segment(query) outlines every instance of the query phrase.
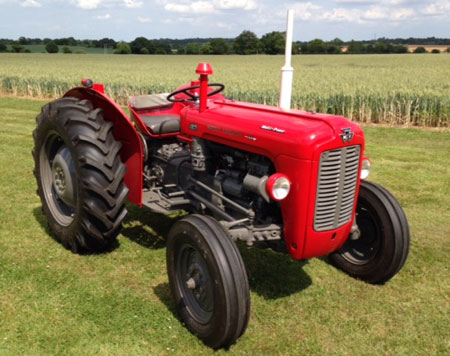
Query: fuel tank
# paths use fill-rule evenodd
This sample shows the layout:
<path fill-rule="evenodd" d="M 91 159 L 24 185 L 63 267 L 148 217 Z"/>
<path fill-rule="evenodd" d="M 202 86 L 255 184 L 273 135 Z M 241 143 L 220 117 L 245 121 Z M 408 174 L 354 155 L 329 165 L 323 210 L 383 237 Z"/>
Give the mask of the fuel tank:
<path fill-rule="evenodd" d="M 341 247 L 345 242 L 349 234 L 355 211 L 359 185 L 359 174 L 364 148 L 364 137 L 361 128 L 344 117 L 296 110 L 284 111 L 276 107 L 246 103 L 223 99 L 208 102 L 208 108 L 200 113 L 194 106 L 186 107 L 181 114 L 181 130 L 183 135 L 192 136 L 220 143 L 232 147 L 265 156 L 273 162 L 277 172 L 287 174 L 291 183 L 289 196 L 280 202 L 283 218 L 284 236 L 289 254 L 298 260 L 326 255 Z M 336 156 L 338 160 L 333 163 L 337 172 L 339 190 L 345 190 L 346 206 L 341 206 L 342 196 L 338 196 L 335 211 L 329 212 L 337 223 L 324 227 L 318 223 L 318 216 L 323 202 L 320 198 L 319 191 L 327 188 L 326 180 L 320 178 L 321 163 L 327 155 Z M 352 159 L 352 186 L 347 189 L 345 183 L 349 176 L 344 176 L 349 169 L 345 160 L 347 150 L 357 157 Z M 345 207 L 346 219 L 341 220 L 340 213 Z"/>

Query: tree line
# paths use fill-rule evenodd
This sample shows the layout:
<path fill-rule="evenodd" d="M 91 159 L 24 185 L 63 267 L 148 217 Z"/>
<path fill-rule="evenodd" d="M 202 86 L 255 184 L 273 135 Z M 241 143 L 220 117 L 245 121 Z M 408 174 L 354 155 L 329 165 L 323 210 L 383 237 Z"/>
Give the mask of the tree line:
<path fill-rule="evenodd" d="M 98 40 L 78 40 L 72 37 L 53 39 L 46 38 L 42 39 L 21 37 L 17 40 L 5 39 L 0 39 L 0 52 L 31 52 L 24 46 L 31 45 L 43 45 L 48 53 L 56 53 L 60 51 L 64 53 L 72 53 L 72 47 L 101 48 L 106 47 L 112 49 L 114 54 L 186 54 L 190 55 L 201 54 L 213 54 L 217 55 L 236 54 L 246 55 L 255 54 L 284 54 L 285 38 L 285 32 L 273 31 L 265 34 L 260 38 L 253 32 L 245 30 L 235 38 L 200 38 L 179 40 L 175 39 L 148 39 L 144 37 L 138 37 L 129 42 L 117 42 L 109 37 Z M 339 54 L 344 52 L 354 54 L 389 53 L 408 53 L 408 47 L 404 44 L 443 45 L 450 45 L 450 39 L 430 37 L 426 38 L 393 39 L 381 38 L 376 40 L 364 41 L 351 41 L 345 42 L 338 38 L 330 41 L 324 41 L 320 39 L 316 39 L 306 42 L 293 42 L 293 54 Z M 421 53 L 424 48 L 414 51 Z"/>

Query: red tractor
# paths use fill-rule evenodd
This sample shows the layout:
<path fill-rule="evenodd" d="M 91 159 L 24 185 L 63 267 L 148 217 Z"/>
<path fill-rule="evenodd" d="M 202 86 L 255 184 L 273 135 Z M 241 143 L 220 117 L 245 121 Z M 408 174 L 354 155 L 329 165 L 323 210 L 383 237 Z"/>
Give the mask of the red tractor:
<path fill-rule="evenodd" d="M 394 276 L 404 265 L 409 249 L 409 228 L 404 212 L 395 198 L 383 187 L 366 181 L 371 162 L 364 155 L 364 136 L 359 126 L 342 117 L 234 101 L 222 97 L 223 84 L 208 84 L 208 75 L 213 74 L 209 64 L 201 64 L 196 68 L 201 80 L 183 86 L 171 93 L 130 97 L 131 120 L 104 92 L 103 86 L 84 79 L 83 86 L 71 89 L 63 97 L 44 106 L 36 121 L 34 157 L 38 191 L 50 228 L 57 240 L 75 253 L 103 250 L 118 236 L 126 211 L 125 200 L 163 215 L 182 209 L 190 214 L 174 223 L 167 238 L 167 268 L 172 294 L 181 319 L 191 331 L 213 348 L 228 347 L 244 333 L 249 319 L 250 299 L 246 271 L 235 241 L 244 241 L 247 245 L 262 244 L 285 250 L 293 259 L 306 259 L 327 255 L 333 264 L 350 275 L 369 283 L 382 284 Z"/>

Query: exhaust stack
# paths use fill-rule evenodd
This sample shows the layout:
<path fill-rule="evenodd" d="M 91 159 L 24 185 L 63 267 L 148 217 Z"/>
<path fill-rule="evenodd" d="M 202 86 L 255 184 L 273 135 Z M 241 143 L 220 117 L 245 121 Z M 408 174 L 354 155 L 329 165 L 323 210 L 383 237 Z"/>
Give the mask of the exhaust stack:
<path fill-rule="evenodd" d="M 283 110 L 290 110 L 291 106 L 292 85 L 293 81 L 293 73 L 294 69 L 291 65 L 292 49 L 293 23 L 294 11 L 290 9 L 287 14 L 286 42 L 285 47 L 285 63 L 281 70 L 281 79 L 280 90 L 279 107 Z"/>

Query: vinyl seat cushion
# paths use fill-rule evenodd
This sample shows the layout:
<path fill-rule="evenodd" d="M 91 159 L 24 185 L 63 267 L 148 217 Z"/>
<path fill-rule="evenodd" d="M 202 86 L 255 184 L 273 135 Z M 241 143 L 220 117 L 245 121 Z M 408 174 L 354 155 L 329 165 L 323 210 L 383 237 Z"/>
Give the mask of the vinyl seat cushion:
<path fill-rule="evenodd" d="M 141 115 L 140 117 L 146 126 L 152 134 L 157 135 L 180 132 L 180 116 L 175 114 L 159 114 L 157 115 Z"/>

